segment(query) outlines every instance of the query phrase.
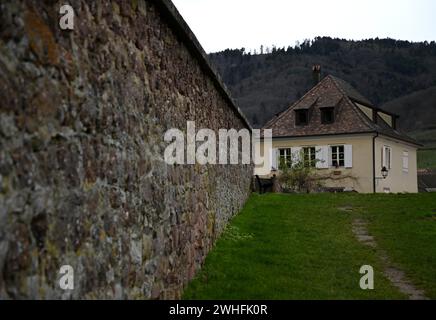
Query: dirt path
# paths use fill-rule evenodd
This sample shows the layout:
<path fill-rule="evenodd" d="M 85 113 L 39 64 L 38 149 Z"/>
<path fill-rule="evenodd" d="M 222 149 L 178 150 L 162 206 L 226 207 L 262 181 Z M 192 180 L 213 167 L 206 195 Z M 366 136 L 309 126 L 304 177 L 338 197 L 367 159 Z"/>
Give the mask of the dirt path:
<path fill-rule="evenodd" d="M 406 276 L 404 272 L 396 267 L 394 267 L 389 257 L 385 251 L 377 247 L 377 244 L 373 236 L 369 235 L 367 225 L 365 221 L 361 219 L 355 218 L 352 223 L 352 230 L 358 241 L 366 245 L 376 249 L 376 251 L 383 263 L 384 267 L 383 273 L 392 283 L 396 287 L 403 293 L 408 296 L 410 300 L 428 300 L 423 291 L 415 287 L 411 282 Z"/>

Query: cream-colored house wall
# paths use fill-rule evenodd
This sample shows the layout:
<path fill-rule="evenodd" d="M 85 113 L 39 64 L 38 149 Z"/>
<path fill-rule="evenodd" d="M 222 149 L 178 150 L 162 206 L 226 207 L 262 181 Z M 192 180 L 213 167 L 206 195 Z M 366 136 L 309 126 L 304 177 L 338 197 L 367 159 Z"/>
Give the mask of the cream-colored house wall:
<path fill-rule="evenodd" d="M 349 178 L 333 181 L 328 179 L 325 183 L 326 187 L 345 187 L 355 190 L 360 193 L 372 193 L 374 189 L 373 182 L 373 139 L 374 135 L 333 135 L 331 136 L 312 138 L 307 137 L 299 138 L 286 138 L 288 139 L 277 138 L 273 139 L 272 148 L 284 148 L 314 146 L 331 145 L 352 145 L 352 155 L 353 159 L 352 168 L 339 168 L 317 169 L 317 173 L 328 175 L 334 172 L 340 171 L 341 175 L 337 176 L 333 176 L 337 178 L 351 175 L 354 179 Z M 375 169 L 376 177 L 381 177 L 381 152 L 384 145 L 391 147 L 392 153 L 392 167 L 386 179 L 376 179 L 376 192 L 386 192 L 384 188 L 389 188 L 390 192 L 397 193 L 407 192 L 412 193 L 418 192 L 417 179 L 417 162 L 416 160 L 417 148 L 412 145 L 382 136 L 378 136 L 375 140 Z M 254 174 L 268 177 L 279 172 L 271 172 L 270 150 L 265 150 L 266 157 L 263 152 L 263 143 L 260 141 L 261 155 L 264 156 L 265 166 L 255 166 Z M 403 172 L 403 152 L 407 150 L 409 157 L 409 167 L 408 172 Z"/>
<path fill-rule="evenodd" d="M 377 137 L 376 140 L 375 147 L 376 177 L 381 177 L 382 159 L 382 150 L 383 146 L 387 146 L 391 148 L 392 166 L 386 179 L 376 179 L 376 192 L 381 192 L 404 193 L 402 192 L 414 193 L 418 192 L 417 173 L 417 147 L 385 137 Z M 408 172 L 403 171 L 403 152 L 408 151 L 409 164 Z"/>
<path fill-rule="evenodd" d="M 341 180 L 325 180 L 325 186 L 330 187 L 344 187 L 355 190 L 361 193 L 369 193 L 373 192 L 372 168 L 372 135 L 333 135 L 331 136 L 312 138 L 293 138 L 285 139 L 277 138 L 273 139 L 272 148 L 279 148 L 302 147 L 329 145 L 352 145 L 352 157 L 353 159 L 352 168 L 339 168 L 317 169 L 318 174 L 329 175 L 334 172 L 340 172 L 340 175 L 333 175 L 334 178 L 338 178 Z M 255 167 L 255 174 L 262 176 L 272 176 L 269 154 L 270 150 L 266 150 L 266 156 L 265 158 L 266 164 L 263 169 L 259 167 Z M 263 155 L 263 145 L 261 141 L 261 155 Z M 341 178 L 345 176 L 351 176 L 355 178 Z"/>

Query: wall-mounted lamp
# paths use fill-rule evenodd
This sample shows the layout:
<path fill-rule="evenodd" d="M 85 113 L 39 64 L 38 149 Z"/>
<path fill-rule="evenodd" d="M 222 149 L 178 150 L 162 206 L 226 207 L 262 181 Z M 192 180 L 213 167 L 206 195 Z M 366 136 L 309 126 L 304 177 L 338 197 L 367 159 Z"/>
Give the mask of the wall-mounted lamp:
<path fill-rule="evenodd" d="M 375 177 L 375 179 L 386 179 L 388 175 L 388 171 L 389 172 L 387 168 L 384 166 L 381 171 L 382 177 Z"/>
<path fill-rule="evenodd" d="M 385 179 L 386 179 L 388 175 L 388 171 L 386 167 L 384 166 L 381 171 L 382 175 L 382 178 Z"/>

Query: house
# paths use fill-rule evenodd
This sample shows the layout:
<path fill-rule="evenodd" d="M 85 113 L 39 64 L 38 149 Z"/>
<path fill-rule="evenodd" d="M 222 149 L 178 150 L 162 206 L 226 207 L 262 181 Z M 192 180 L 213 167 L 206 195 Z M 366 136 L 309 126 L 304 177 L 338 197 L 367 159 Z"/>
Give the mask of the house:
<path fill-rule="evenodd" d="M 267 177 L 280 172 L 279 163 L 292 167 L 292 164 L 304 157 L 304 165 L 313 166 L 318 175 L 325 177 L 325 187 L 338 188 L 345 191 L 356 191 L 361 193 L 388 192 L 396 193 L 405 192 L 414 193 L 418 192 L 417 177 L 417 149 L 420 145 L 397 128 L 398 116 L 375 106 L 348 83 L 329 74 L 289 108 L 266 123 L 263 129 L 272 129 L 272 148 L 264 151 L 266 164 L 263 168 L 255 167 L 255 175 Z M 315 68 L 315 72 L 320 70 Z"/>

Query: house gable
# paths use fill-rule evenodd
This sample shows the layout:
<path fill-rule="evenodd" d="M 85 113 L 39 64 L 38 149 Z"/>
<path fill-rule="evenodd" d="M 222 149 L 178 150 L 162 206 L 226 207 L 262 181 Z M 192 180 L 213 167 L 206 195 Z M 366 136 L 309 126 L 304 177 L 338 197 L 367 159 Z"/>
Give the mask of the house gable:
<path fill-rule="evenodd" d="M 264 127 L 272 129 L 274 137 L 299 136 L 333 134 L 343 134 L 353 132 L 358 132 L 362 133 L 371 131 L 371 128 L 356 111 L 352 103 L 337 86 L 331 77 L 327 77 L 317 85 L 292 106 L 284 112 L 267 123 Z M 322 118 L 322 108 L 333 108 L 334 116 L 334 121 L 331 123 L 323 123 Z M 296 116 L 300 110 L 310 110 L 309 117 L 307 125 L 299 125 Z"/>

